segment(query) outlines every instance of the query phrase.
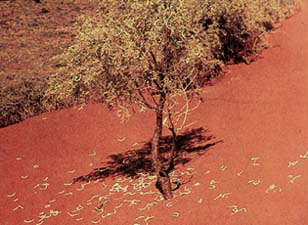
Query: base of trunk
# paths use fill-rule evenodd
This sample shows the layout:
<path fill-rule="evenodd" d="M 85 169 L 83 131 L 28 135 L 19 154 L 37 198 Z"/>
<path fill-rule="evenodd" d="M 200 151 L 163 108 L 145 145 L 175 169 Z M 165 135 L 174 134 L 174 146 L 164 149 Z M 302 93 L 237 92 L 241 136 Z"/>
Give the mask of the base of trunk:
<path fill-rule="evenodd" d="M 163 196 L 165 200 L 172 199 L 173 197 L 172 188 L 170 178 L 168 174 L 169 173 L 163 172 L 165 173 L 161 172 L 157 177 L 156 186 L 159 190 Z"/>

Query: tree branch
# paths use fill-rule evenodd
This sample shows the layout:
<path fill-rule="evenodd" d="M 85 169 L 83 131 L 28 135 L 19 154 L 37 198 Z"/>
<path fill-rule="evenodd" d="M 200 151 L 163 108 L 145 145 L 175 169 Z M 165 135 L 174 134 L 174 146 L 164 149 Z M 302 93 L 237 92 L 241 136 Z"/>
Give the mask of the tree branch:
<path fill-rule="evenodd" d="M 145 106 L 152 110 L 157 111 L 157 107 L 154 106 L 149 103 L 144 96 L 141 90 L 139 89 L 138 88 L 138 93 L 142 100 L 142 103 L 146 105 Z"/>
<path fill-rule="evenodd" d="M 152 100 L 156 106 L 158 106 L 158 102 L 156 100 L 151 93 L 150 95 L 152 99 Z"/>
<path fill-rule="evenodd" d="M 159 67 L 155 56 L 153 52 L 151 51 L 150 50 L 150 54 L 152 58 L 153 62 L 155 66 L 155 68 L 158 72 L 159 71 Z"/>

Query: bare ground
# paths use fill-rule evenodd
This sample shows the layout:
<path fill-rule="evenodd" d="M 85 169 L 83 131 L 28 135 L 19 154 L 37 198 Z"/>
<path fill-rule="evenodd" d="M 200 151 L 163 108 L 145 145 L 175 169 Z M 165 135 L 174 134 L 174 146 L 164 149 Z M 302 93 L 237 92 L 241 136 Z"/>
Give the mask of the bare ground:
<path fill-rule="evenodd" d="M 53 61 L 53 57 L 63 52 L 63 50 L 69 46 L 75 35 L 78 24 L 78 18 L 83 15 L 92 15 L 98 7 L 97 1 L 91 0 L 82 1 L 80 0 L 72 0 L 64 1 L 60 0 L 48 1 L 43 0 L 38 4 L 30 0 L 15 0 L 13 1 L 0 1 L 0 87 L 5 87 L 23 78 L 38 77 L 43 77 L 55 73 L 58 65 Z"/>

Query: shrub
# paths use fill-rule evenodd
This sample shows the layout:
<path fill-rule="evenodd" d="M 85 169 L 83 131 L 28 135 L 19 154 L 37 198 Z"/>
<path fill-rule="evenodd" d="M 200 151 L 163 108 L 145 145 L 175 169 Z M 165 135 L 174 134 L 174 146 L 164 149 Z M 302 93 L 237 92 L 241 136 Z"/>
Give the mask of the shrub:
<path fill-rule="evenodd" d="M 46 81 L 46 86 L 49 87 L 44 90 L 41 102 L 41 105 L 47 112 L 59 109 L 71 107 L 75 105 L 82 104 L 87 100 L 87 96 L 88 90 L 83 88 L 82 82 L 75 84 L 76 80 L 69 76 L 64 73 L 60 75 L 58 74 L 50 76 Z M 64 91 L 70 89 L 70 92 Z"/>
<path fill-rule="evenodd" d="M 44 91 L 46 88 L 46 83 L 38 79 L 32 79 L 30 80 L 23 80 L 14 85 L 0 90 L 0 127 L 8 126 L 9 125 L 21 121 L 30 116 L 32 116 L 45 111 L 42 107 L 42 100 Z"/>
<path fill-rule="evenodd" d="M 255 56 L 258 52 L 264 48 L 264 33 L 270 30 L 275 26 L 273 25 L 286 17 L 289 13 L 286 9 L 291 9 L 289 1 L 265 0 L 232 0 L 228 1 L 220 0 L 206 0 L 207 8 L 205 12 L 203 21 L 204 27 L 208 35 L 212 36 L 216 36 L 220 43 L 213 46 L 216 57 L 224 61 L 225 62 L 232 61 L 236 63 L 242 61 L 249 62 L 249 56 Z M 296 1 L 290 1 L 294 5 Z"/>
<path fill-rule="evenodd" d="M 0 89 L 0 127 L 4 127 L 24 120 L 29 117 L 43 113 L 53 110 L 71 107 L 75 104 L 81 103 L 83 101 L 78 101 L 79 99 L 72 96 L 63 96 L 56 94 L 54 95 L 50 92 L 51 88 L 47 85 L 53 82 L 55 88 L 60 87 L 62 83 L 59 79 L 54 77 L 50 77 L 49 79 L 36 78 L 28 79 L 22 79 L 16 83 L 4 88 Z M 48 97 L 44 96 L 47 89 L 50 91 Z M 48 81 L 50 78 L 51 82 Z"/>

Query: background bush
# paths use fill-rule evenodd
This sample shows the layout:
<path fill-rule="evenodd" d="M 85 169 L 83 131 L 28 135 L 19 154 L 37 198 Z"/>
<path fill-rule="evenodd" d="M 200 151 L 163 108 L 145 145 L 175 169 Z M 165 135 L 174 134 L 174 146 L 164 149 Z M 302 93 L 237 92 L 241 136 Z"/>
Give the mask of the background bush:
<path fill-rule="evenodd" d="M 211 36 L 215 36 L 220 42 L 210 47 L 214 50 L 216 57 L 225 62 L 231 61 L 236 63 L 244 61 L 248 64 L 250 60 L 249 57 L 254 55 L 264 48 L 264 38 L 263 34 L 273 28 L 274 24 L 282 20 L 287 16 L 292 13 L 292 8 L 296 6 L 296 1 L 259 0 L 231 0 L 227 1 L 221 0 L 206 0 L 207 8 L 205 12 L 203 23 L 205 31 Z"/>
<path fill-rule="evenodd" d="M 42 101 L 44 92 L 47 86 L 45 82 L 38 79 L 32 79 L 30 80 L 22 80 L 18 83 L 9 87 L 0 90 L 0 127 L 8 126 L 9 125 L 21 121 L 30 116 L 36 115 L 36 114 L 44 112 L 42 108 Z"/>
<path fill-rule="evenodd" d="M 29 117 L 54 110 L 66 108 L 71 107 L 75 105 L 83 103 L 84 98 L 76 97 L 72 95 L 64 96 L 57 91 L 54 95 L 51 86 L 58 91 L 58 88 L 65 88 L 63 85 L 67 83 L 62 80 L 65 76 L 54 76 L 49 78 L 39 78 L 23 79 L 12 85 L 11 86 L 0 89 L 0 127 L 4 127 L 21 121 Z M 47 92 L 48 89 L 48 96 L 44 96 Z"/>

